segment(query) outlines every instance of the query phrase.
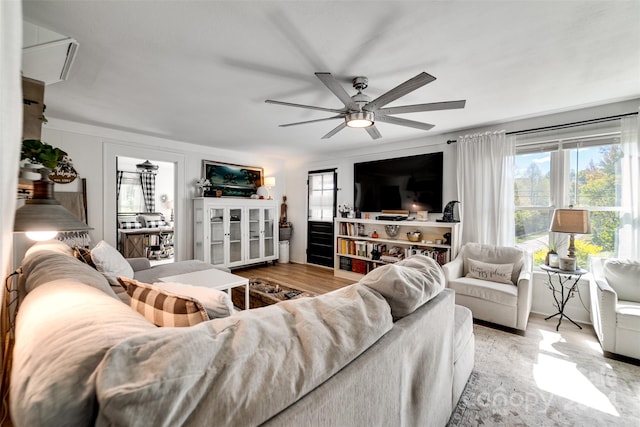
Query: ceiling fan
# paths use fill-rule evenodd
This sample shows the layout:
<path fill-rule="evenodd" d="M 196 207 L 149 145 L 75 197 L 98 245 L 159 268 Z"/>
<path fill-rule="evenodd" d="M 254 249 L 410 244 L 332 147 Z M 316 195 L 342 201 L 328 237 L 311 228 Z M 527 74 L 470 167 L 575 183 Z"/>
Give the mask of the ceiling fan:
<path fill-rule="evenodd" d="M 359 76 L 353 79 L 353 86 L 358 92 L 350 97 L 339 82 L 329 73 L 314 73 L 325 85 L 345 106 L 341 109 L 336 109 L 305 105 L 266 99 L 265 103 L 330 112 L 338 114 L 331 117 L 300 122 L 283 124 L 279 127 L 286 127 L 337 119 L 344 119 L 342 123 L 323 136 L 322 139 L 328 139 L 346 127 L 364 128 L 373 139 L 377 139 L 382 136 L 375 126 L 375 121 L 426 130 L 432 129 L 436 125 L 390 116 L 396 114 L 464 108 L 466 101 L 462 100 L 411 105 L 382 108 L 386 105 L 415 90 L 437 79 L 424 71 L 385 93 L 373 100 L 361 92 L 368 87 L 368 78 Z"/>

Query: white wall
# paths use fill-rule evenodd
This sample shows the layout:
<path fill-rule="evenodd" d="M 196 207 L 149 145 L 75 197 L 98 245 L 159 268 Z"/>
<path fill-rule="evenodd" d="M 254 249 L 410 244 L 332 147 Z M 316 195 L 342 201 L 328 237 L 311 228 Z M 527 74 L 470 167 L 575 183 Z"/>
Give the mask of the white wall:
<path fill-rule="evenodd" d="M 194 183 L 201 176 L 202 160 L 207 160 L 263 167 L 266 176 L 276 176 L 276 186 L 272 191 L 274 199 L 279 200 L 284 192 L 281 188 L 286 188 L 286 177 L 283 160 L 223 149 L 209 148 L 180 141 L 176 141 L 54 119 L 50 118 L 49 123 L 43 127 L 42 139 L 52 145 L 67 151 L 79 176 L 87 179 L 88 223 L 95 229 L 90 232 L 93 243 L 103 239 L 115 245 L 116 234 L 115 205 L 115 157 L 121 156 L 174 163 L 176 170 L 176 199 L 174 205 L 176 239 L 176 260 L 192 259 L 192 198 L 196 195 Z"/>

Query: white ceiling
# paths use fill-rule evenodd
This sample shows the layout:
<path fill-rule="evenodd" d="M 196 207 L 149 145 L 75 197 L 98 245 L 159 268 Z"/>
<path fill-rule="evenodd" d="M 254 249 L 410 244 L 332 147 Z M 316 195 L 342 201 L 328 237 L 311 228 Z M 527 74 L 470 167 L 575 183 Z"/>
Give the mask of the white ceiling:
<path fill-rule="evenodd" d="M 310 154 L 382 144 L 519 118 L 640 97 L 640 1 L 631 1 L 257 1 L 23 1 L 24 20 L 76 39 L 81 44 L 67 81 L 46 86 L 47 116 L 210 146 L 283 155 Z M 402 117 L 436 124 L 430 132 L 383 123 L 376 125 L 383 137 L 375 142 L 362 129 L 345 129 L 329 140 L 319 139 L 338 124 L 339 120 L 285 128 L 278 124 L 328 117 L 329 113 L 265 104 L 265 98 L 340 109 L 341 104 L 315 76 L 313 72 L 332 72 L 352 95 L 351 78 L 362 75 L 369 77 L 368 95 L 374 98 L 424 70 L 438 79 L 388 106 L 466 99 L 466 109 L 402 115 Z"/>

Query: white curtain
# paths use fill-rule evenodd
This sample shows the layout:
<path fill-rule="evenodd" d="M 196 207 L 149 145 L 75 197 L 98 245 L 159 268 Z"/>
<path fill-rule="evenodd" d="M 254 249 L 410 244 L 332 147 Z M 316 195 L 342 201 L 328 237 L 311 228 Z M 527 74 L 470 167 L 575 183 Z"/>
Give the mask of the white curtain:
<path fill-rule="evenodd" d="M 640 260 L 640 146 L 639 133 L 640 121 L 637 115 L 623 117 L 621 125 L 621 143 L 623 154 L 621 170 L 622 174 L 622 205 L 623 213 L 621 221 L 620 239 L 618 257 Z"/>
<path fill-rule="evenodd" d="M 0 4 L 0 149 L 2 153 L 0 157 L 0 202 L 3 206 L 0 210 L 1 238 L 0 253 L 2 280 L 11 272 L 11 255 L 13 243 L 13 227 L 16 204 L 18 167 L 22 132 L 23 114 L 22 99 L 21 76 L 22 32 L 22 15 L 21 0 L 2 0 Z M 0 286 L 0 295 L 4 302 L 4 286 Z M 7 325 L 3 323 L 3 336 Z M 3 315 L 5 307 L 2 303 Z"/>
<path fill-rule="evenodd" d="M 506 246 L 514 245 L 515 241 L 514 219 L 515 215 L 514 202 L 514 182 L 515 138 L 506 136 L 504 131 L 470 135 L 458 137 L 457 150 L 457 184 L 462 232 L 461 240 L 463 244 L 469 242 Z"/>

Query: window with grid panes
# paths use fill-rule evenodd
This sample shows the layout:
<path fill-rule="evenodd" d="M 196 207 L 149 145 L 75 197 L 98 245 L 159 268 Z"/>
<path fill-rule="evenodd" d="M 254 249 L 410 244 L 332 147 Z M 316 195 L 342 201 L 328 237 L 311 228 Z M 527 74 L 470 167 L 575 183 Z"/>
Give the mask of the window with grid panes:
<path fill-rule="evenodd" d="M 517 146 L 514 201 L 516 210 L 515 231 L 517 245 L 530 250 L 534 255 L 534 265 L 543 264 L 550 242 L 558 244 L 560 253 L 566 250 L 568 236 L 548 231 L 553 209 L 571 206 L 589 211 L 592 228 L 592 235 L 576 235 L 578 265 L 587 266 L 589 255 L 616 256 L 621 210 L 620 186 L 621 182 L 620 165 L 621 154 L 620 139 L 620 122 L 616 121 L 593 124 L 572 128 L 517 136 Z"/>
<path fill-rule="evenodd" d="M 308 184 L 309 198 L 308 219 L 315 221 L 332 221 L 334 214 L 334 194 L 335 188 L 334 175 L 334 171 L 326 171 L 328 172 L 309 173 L 309 186 Z"/>

